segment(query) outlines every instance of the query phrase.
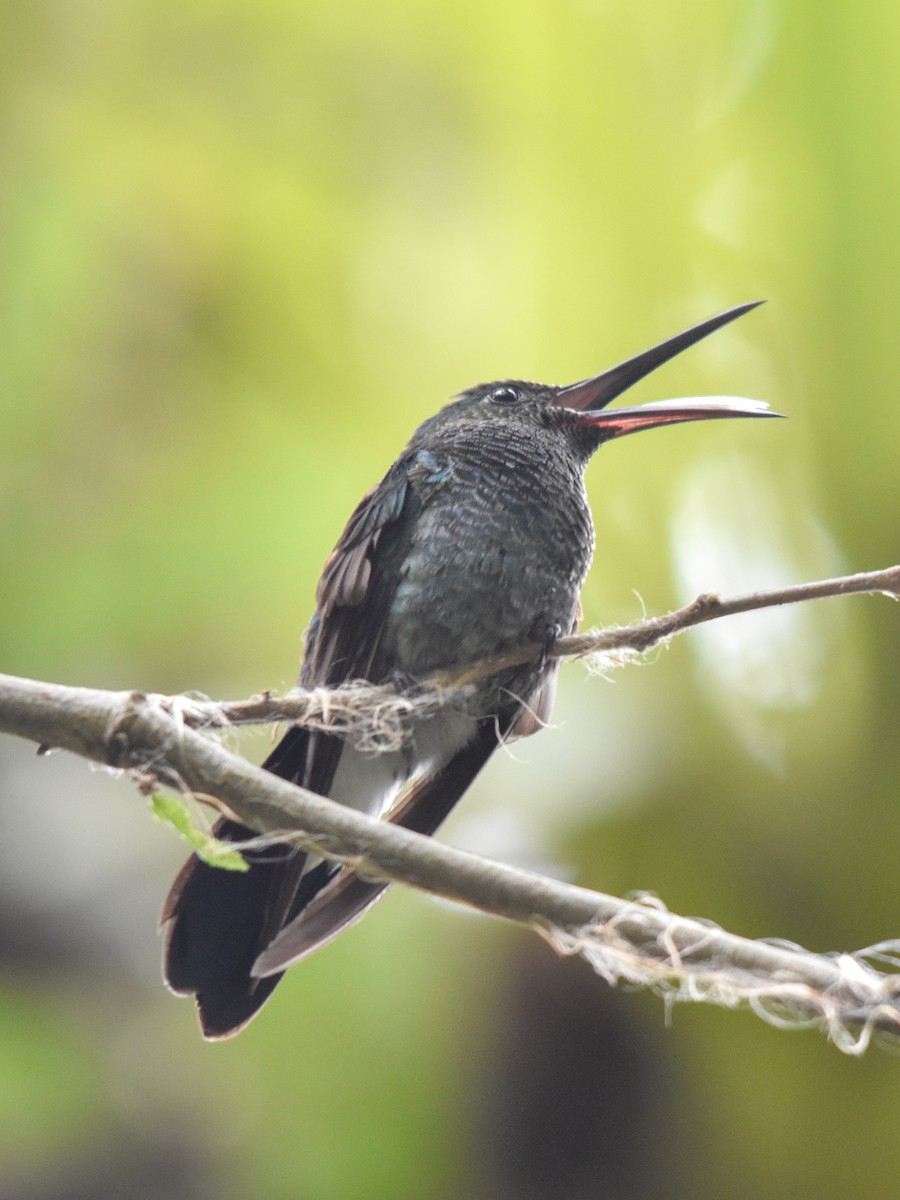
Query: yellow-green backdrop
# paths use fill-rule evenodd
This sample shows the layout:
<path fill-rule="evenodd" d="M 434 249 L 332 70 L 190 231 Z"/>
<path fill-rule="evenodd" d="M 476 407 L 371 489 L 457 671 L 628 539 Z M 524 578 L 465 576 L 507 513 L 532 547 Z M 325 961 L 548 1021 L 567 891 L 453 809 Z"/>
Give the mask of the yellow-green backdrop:
<path fill-rule="evenodd" d="M 631 439 L 602 453 L 588 472 L 599 550 L 585 593 L 586 623 L 623 622 L 713 589 L 729 591 L 887 565 L 898 558 L 898 325 L 900 321 L 900 8 L 793 0 L 701 0 L 643 5 L 614 0 L 494 0 L 441 4 L 250 0 L 39 2 L 5 7 L 0 30 L 0 669 L 63 682 L 230 696 L 291 684 L 319 568 L 359 495 L 378 479 L 413 427 L 451 394 L 484 378 L 580 379 L 729 304 L 765 296 L 770 303 L 644 383 L 635 398 L 719 392 L 764 397 L 790 421 L 700 426 Z M 898 1060 L 877 1049 L 851 1060 L 814 1033 L 780 1032 L 744 1014 L 680 1007 L 616 992 L 501 926 L 398 892 L 352 933 L 291 974 L 257 1022 L 233 1043 L 203 1045 L 190 1008 L 159 985 L 155 918 L 182 849 L 127 783 L 8 739 L 0 747 L 0 1195 L 12 1197 L 485 1197 L 895 1197 L 897 1188 Z M 568 665 L 554 728 L 491 766 L 445 833 L 453 841 L 616 893 L 642 889 L 750 936 L 782 936 L 820 950 L 854 949 L 899 933 L 898 610 L 888 600 L 855 598 L 690 635 L 648 665 L 596 680 Z"/>

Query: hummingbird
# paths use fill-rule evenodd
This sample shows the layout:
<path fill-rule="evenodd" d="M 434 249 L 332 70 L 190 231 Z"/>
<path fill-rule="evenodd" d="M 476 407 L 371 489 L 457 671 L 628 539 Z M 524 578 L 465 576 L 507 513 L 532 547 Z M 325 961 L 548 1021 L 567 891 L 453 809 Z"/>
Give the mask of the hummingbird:
<path fill-rule="evenodd" d="M 620 394 L 675 355 L 758 306 L 758 301 L 728 309 L 599 374 L 566 387 L 508 380 L 478 385 L 459 394 L 419 427 L 380 483 L 361 499 L 324 567 L 316 592 L 316 609 L 306 632 L 301 687 L 333 687 L 354 679 L 410 687 L 439 670 L 465 667 L 527 642 L 550 646 L 557 637 L 575 632 L 580 616 L 580 592 L 593 555 L 595 534 L 583 480 L 588 461 L 604 443 L 637 431 L 698 420 L 778 416 L 761 402 L 731 397 L 688 398 L 614 409 L 608 407 Z M 388 887 L 304 850 L 280 843 L 255 853 L 245 874 L 213 868 L 194 856 L 186 862 L 170 890 L 163 912 L 165 982 L 175 994 L 195 996 L 203 1034 L 208 1039 L 226 1038 L 242 1029 L 268 999 L 286 968 L 324 944 L 365 913 Z M 349 737 L 293 725 L 262 765 L 276 775 L 338 802 L 428 835 L 434 833 L 499 745 L 535 732 L 546 723 L 552 707 L 559 663 L 546 655 L 483 680 L 466 699 L 416 723 L 406 745 L 377 755 L 358 749 Z M 255 833 L 235 820 L 221 819 L 213 832 L 225 842 L 244 842 Z"/>

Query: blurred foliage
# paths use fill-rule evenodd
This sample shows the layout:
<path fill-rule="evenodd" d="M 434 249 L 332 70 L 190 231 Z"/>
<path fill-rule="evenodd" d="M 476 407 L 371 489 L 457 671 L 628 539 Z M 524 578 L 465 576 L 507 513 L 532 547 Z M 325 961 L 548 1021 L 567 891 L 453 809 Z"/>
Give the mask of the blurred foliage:
<path fill-rule="evenodd" d="M 584 597 L 587 623 L 628 620 L 712 588 L 725 591 L 890 565 L 898 551 L 896 326 L 900 303 L 898 8 L 821 5 L 809 0 L 698 0 L 646 7 L 613 0 L 502 0 L 444 5 L 217 0 L 170 3 L 37 0 L 0 15 L 0 522 L 0 662 L 4 670 L 76 683 L 230 695 L 290 684 L 319 569 L 358 496 L 378 479 L 413 427 L 449 395 L 483 378 L 580 379 L 725 306 L 764 295 L 771 303 L 649 379 L 635 398 L 721 392 L 765 397 L 791 421 L 687 428 L 626 441 L 601 454 L 589 473 L 600 551 Z M 203 1046 L 187 1007 L 158 986 L 153 916 L 182 851 L 120 783 L 8 741 L 0 747 L 5 835 L 0 853 L 0 1196 L 504 1197 L 533 1155 L 541 1179 L 566 1110 L 605 1115 L 627 1096 L 618 1175 L 571 1146 L 554 1195 L 810 1197 L 896 1195 L 897 1061 L 879 1052 L 847 1061 L 815 1035 L 783 1034 L 736 1014 L 680 1009 L 666 1031 L 660 1003 L 593 989 L 597 1014 L 547 972 L 571 970 L 483 922 L 398 893 L 356 930 L 291 975 L 257 1023 L 233 1044 Z M 641 887 L 748 935 L 785 936 L 818 949 L 852 949 L 898 933 L 898 611 L 886 601 L 854 599 L 692 634 L 646 668 L 591 682 L 569 666 L 555 729 L 492 765 L 446 836 L 617 893 Z M 568 1045 L 583 1045 L 606 1092 L 592 1093 L 592 1074 L 539 1071 Z"/>

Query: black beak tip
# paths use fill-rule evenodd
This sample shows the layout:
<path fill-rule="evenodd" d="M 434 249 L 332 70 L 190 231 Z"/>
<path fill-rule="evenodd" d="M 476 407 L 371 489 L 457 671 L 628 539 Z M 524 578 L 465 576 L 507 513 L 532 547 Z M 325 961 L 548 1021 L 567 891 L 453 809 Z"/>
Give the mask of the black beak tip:
<path fill-rule="evenodd" d="M 723 311 L 652 347 L 598 375 L 561 389 L 557 393 L 557 403 L 565 407 L 582 410 L 603 408 L 641 379 L 689 347 L 761 305 L 765 300 L 755 300 Z"/>

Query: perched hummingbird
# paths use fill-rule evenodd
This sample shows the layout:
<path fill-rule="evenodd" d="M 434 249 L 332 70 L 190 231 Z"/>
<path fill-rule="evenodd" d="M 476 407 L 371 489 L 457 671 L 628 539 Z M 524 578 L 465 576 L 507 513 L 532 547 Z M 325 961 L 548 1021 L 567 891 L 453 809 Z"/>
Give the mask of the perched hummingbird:
<path fill-rule="evenodd" d="M 465 391 L 421 425 L 381 482 L 360 501 L 325 565 L 306 639 L 300 682 L 304 688 L 328 687 L 359 679 L 376 683 L 421 680 L 437 670 L 471 664 L 527 642 L 547 643 L 574 631 L 580 615 L 579 596 L 594 550 L 594 531 L 583 479 L 588 460 L 603 443 L 634 431 L 708 418 L 774 416 L 763 403 L 733 398 L 692 398 L 609 411 L 606 406 L 638 380 L 694 343 L 757 306 L 749 303 L 721 313 L 595 377 L 564 387 L 512 381 L 483 384 Z M 173 884 L 164 909 L 166 983 L 176 994 L 195 995 L 204 1036 L 217 1039 L 238 1032 L 262 1006 L 287 967 L 330 939 L 363 913 L 385 889 L 329 862 L 285 845 L 255 854 L 248 873 L 216 870 L 192 856 Z M 374 816 L 391 810 L 390 819 L 423 833 L 434 833 L 500 743 L 535 732 L 549 718 L 559 662 L 545 659 L 503 671 L 480 684 L 474 698 L 419 722 L 403 749 L 372 756 L 337 735 L 291 727 L 263 765 L 276 775 Z M 223 819 L 215 831 L 225 841 L 247 840 L 254 831 Z"/>

